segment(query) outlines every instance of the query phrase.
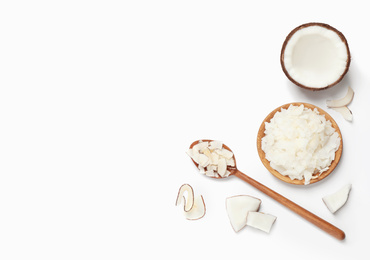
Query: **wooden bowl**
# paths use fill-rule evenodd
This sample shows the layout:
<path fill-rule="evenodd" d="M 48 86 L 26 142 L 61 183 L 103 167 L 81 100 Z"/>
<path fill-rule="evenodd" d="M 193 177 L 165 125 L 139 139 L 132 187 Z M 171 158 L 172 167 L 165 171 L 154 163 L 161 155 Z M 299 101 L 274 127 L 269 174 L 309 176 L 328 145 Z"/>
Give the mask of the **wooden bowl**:
<path fill-rule="evenodd" d="M 323 179 L 329 175 L 333 171 L 337 165 L 341 157 L 343 146 L 342 136 L 339 128 L 337 124 L 331 116 L 326 112 L 320 108 L 308 103 L 289 103 L 279 107 L 274 110 L 265 118 L 260 127 L 258 132 L 257 139 L 257 148 L 259 156 L 262 162 L 269 172 L 279 179 L 285 182 L 298 185 L 304 185 L 305 181 L 304 179 L 300 180 L 295 179 L 293 180 L 288 176 L 284 176 L 270 166 L 270 162 L 266 159 L 265 154 L 261 147 L 261 143 L 262 139 L 265 135 L 264 130 L 265 132 L 265 122 L 270 122 L 276 112 L 281 111 L 282 108 L 287 109 L 290 105 L 299 106 L 303 104 L 304 107 L 312 109 L 316 108 L 320 114 L 325 116 L 326 120 L 329 120 L 332 124 L 332 126 L 339 135 L 340 139 L 341 139 L 339 147 L 335 154 L 335 157 L 330 166 L 328 170 L 320 174 L 318 173 L 313 175 L 311 181 L 310 179 L 310 184 L 315 183 Z"/>

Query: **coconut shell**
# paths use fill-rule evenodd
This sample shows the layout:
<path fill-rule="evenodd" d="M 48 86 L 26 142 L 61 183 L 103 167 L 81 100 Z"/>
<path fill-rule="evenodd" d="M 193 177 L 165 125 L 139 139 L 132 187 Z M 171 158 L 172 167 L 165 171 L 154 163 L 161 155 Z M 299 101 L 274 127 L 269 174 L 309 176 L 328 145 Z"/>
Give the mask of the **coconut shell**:
<path fill-rule="evenodd" d="M 320 90 L 327 89 L 337 84 L 343 79 L 347 72 L 348 72 L 351 60 L 351 57 L 349 48 L 348 43 L 344 35 L 339 31 L 335 28 L 327 24 L 323 23 L 312 22 L 310 23 L 302 24 L 291 31 L 286 38 L 282 46 L 281 54 L 280 57 L 280 61 L 282 69 L 285 74 L 290 81 L 296 85 L 305 89 L 310 89 L 308 90 L 316 91 Z M 334 82 L 324 87 L 319 88 L 315 88 L 303 85 L 292 78 L 288 72 L 285 67 L 284 60 L 284 55 L 287 44 L 292 36 L 299 30 L 311 26 L 320 26 L 333 31 L 337 34 L 345 45 L 347 50 L 347 56 L 346 67 L 344 71 L 340 77 Z"/>

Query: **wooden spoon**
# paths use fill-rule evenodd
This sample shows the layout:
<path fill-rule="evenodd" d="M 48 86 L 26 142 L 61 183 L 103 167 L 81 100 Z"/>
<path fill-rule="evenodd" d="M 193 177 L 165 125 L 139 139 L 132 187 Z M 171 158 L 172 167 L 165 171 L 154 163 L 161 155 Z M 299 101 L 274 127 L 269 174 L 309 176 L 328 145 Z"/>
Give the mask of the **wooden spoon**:
<path fill-rule="evenodd" d="M 233 167 L 228 166 L 227 170 L 231 171 L 229 176 L 233 175 L 237 177 L 251 185 L 272 198 L 284 206 L 288 208 L 299 215 L 307 220 L 321 229 L 339 240 L 343 240 L 345 237 L 345 233 L 333 225 L 310 212 L 288 199 L 283 196 L 260 183 L 248 176 L 244 174 L 236 168 L 236 162 L 234 154 L 233 158 L 235 162 L 235 166 Z M 195 145 L 199 143 L 199 140 L 194 142 L 190 146 L 190 150 Z M 230 148 L 223 144 L 223 148 L 224 148 L 232 152 Z M 193 161 L 197 168 L 200 166 L 194 160 Z M 213 140 L 204 140 L 202 141 L 209 142 Z M 222 178 L 220 177 L 214 177 L 217 178 Z"/>

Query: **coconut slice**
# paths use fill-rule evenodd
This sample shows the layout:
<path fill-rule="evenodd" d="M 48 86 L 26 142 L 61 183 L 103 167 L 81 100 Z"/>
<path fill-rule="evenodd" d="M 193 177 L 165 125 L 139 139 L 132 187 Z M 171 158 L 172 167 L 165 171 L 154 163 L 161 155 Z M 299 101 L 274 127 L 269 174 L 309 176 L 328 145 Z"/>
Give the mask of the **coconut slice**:
<path fill-rule="evenodd" d="M 208 147 L 209 143 L 210 142 L 201 142 L 201 140 L 198 144 L 194 145 L 193 150 L 197 150 L 198 152 L 203 150 L 204 148 Z"/>
<path fill-rule="evenodd" d="M 222 149 L 223 145 L 224 144 L 220 141 L 214 140 L 215 141 L 211 141 L 209 147 L 209 149 L 213 150 L 218 149 Z"/>
<path fill-rule="evenodd" d="M 325 89 L 335 85 L 343 79 L 349 68 L 350 62 L 350 51 L 346 39 L 342 33 L 329 25 L 321 23 L 309 23 L 299 26 L 291 31 L 284 42 L 281 53 L 280 59 L 282 68 L 287 77 L 295 84 L 306 89 L 315 90 Z"/>
<path fill-rule="evenodd" d="M 238 195 L 236 196 L 228 197 L 226 200 L 226 208 L 229 219 L 232 226 L 235 232 L 238 232 L 246 226 L 247 222 L 247 216 L 248 212 L 258 211 L 259 208 L 262 200 L 246 195 Z"/>
<path fill-rule="evenodd" d="M 219 177 L 218 173 L 211 169 L 212 170 L 207 170 L 205 173 L 206 176 L 210 177 L 215 178 Z"/>
<path fill-rule="evenodd" d="M 204 154 L 199 154 L 199 165 L 203 167 L 206 167 L 209 163 L 210 160 L 209 157 L 208 157 Z"/>
<path fill-rule="evenodd" d="M 220 158 L 218 161 L 218 165 L 217 170 L 218 174 L 222 177 L 224 177 L 226 173 L 227 167 L 226 159 L 224 158 Z"/>
<path fill-rule="evenodd" d="M 184 214 L 187 219 L 192 220 L 196 220 L 201 218 L 205 215 L 206 209 L 203 197 L 200 195 L 194 197 L 194 192 L 192 187 L 188 184 L 183 184 L 180 188 L 177 197 L 176 202 L 176 206 L 180 206 L 183 202 L 184 206 Z M 185 192 L 187 195 L 187 197 L 184 196 Z"/>
<path fill-rule="evenodd" d="M 226 149 L 222 149 L 221 151 L 220 149 L 220 155 L 227 159 L 228 159 L 228 160 L 233 158 L 233 153 L 230 151 Z"/>
<path fill-rule="evenodd" d="M 272 215 L 259 212 L 248 212 L 246 224 L 249 226 L 256 228 L 265 232 L 268 233 L 270 232 L 271 228 L 274 223 L 276 219 L 276 217 Z"/>
<path fill-rule="evenodd" d="M 347 106 L 342 106 L 344 107 L 333 107 L 332 109 L 336 111 L 337 112 L 338 112 L 342 115 L 344 119 L 351 122 L 353 119 L 353 115 L 351 111 Z"/>
<path fill-rule="evenodd" d="M 351 184 L 348 184 L 336 192 L 330 195 L 323 197 L 323 201 L 331 213 L 335 213 L 337 211 L 347 202 L 351 188 Z"/>
<path fill-rule="evenodd" d="M 235 162 L 233 158 L 229 159 L 227 159 L 227 166 L 235 167 Z"/>
<path fill-rule="evenodd" d="M 176 206 L 178 206 L 184 203 L 184 211 L 187 212 L 191 210 L 193 208 L 194 204 L 194 195 L 193 188 L 188 184 L 183 184 L 180 188 L 177 197 L 176 202 Z M 187 197 L 186 199 L 184 195 L 185 191 L 187 193 Z"/>
<path fill-rule="evenodd" d="M 206 209 L 203 197 L 202 195 L 199 195 L 195 197 L 193 206 L 191 210 L 187 212 L 185 211 L 184 213 L 185 217 L 189 220 L 196 220 L 201 218 L 205 215 L 206 211 Z"/>
<path fill-rule="evenodd" d="M 329 108 L 337 108 L 349 105 L 353 99 L 354 95 L 354 92 L 352 88 L 350 87 L 348 87 L 348 90 L 346 94 L 343 98 L 335 100 L 326 100 L 326 103 Z"/>

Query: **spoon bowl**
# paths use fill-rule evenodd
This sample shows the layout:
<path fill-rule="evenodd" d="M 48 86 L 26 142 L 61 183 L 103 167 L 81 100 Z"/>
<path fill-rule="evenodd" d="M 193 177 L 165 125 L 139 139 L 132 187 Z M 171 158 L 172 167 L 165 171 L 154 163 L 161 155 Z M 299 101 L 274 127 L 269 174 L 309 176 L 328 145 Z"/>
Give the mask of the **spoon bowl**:
<path fill-rule="evenodd" d="M 227 166 L 227 170 L 229 170 L 231 174 L 226 177 L 236 174 L 235 173 L 236 169 L 236 161 L 234 153 L 233 154 L 233 158 L 235 163 L 235 167 Z M 197 144 L 201 141 L 199 140 L 197 140 L 192 143 L 189 148 L 191 149 Z M 216 176 L 209 176 L 207 177 L 218 179 L 227 178 L 225 177 L 222 177 L 218 175 Z M 232 151 L 229 147 L 224 144 L 222 146 L 223 148 L 232 152 Z M 191 158 L 191 159 L 197 168 L 199 169 L 199 164 L 196 162 Z M 203 142 L 210 142 L 214 140 L 206 139 L 202 139 Z"/>
<path fill-rule="evenodd" d="M 305 209 L 288 199 L 278 193 L 274 191 L 262 184 L 238 170 L 236 166 L 236 162 L 234 152 L 233 157 L 235 164 L 233 167 L 229 166 L 227 168 L 230 172 L 229 176 L 233 175 L 246 182 L 257 189 L 269 196 L 273 199 L 302 217 L 337 239 L 342 240 L 345 238 L 345 233 L 341 230 L 331 224 Z M 199 140 L 194 142 L 190 145 L 190 149 L 200 142 Z M 224 148 L 232 152 L 232 150 L 227 146 L 223 144 L 223 148 Z M 198 169 L 199 165 L 193 159 L 193 162 Z M 210 142 L 213 140 L 202 140 Z M 212 177 L 215 178 L 222 178 L 220 177 Z"/>

